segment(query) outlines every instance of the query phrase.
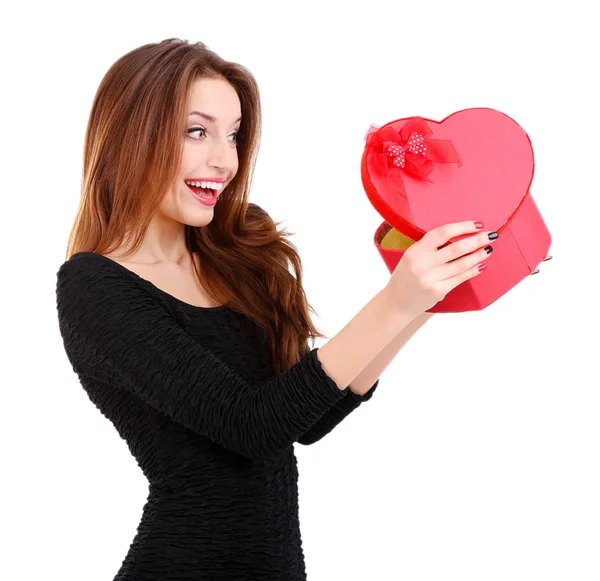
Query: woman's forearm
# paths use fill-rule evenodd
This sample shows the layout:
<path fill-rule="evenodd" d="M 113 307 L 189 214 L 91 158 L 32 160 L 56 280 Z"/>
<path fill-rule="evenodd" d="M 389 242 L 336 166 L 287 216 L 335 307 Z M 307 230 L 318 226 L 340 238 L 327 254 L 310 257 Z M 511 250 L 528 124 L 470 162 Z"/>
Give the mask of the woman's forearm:
<path fill-rule="evenodd" d="M 391 341 L 363 370 L 350 384 L 350 390 L 360 395 L 364 395 L 380 376 L 408 341 L 433 315 L 434 313 L 424 312 L 413 320 L 394 337 Z"/>
<path fill-rule="evenodd" d="M 335 382 L 340 390 L 345 390 L 402 329 L 408 326 L 417 316 L 413 313 L 398 308 L 398 301 L 391 295 L 392 291 L 389 287 L 385 287 L 371 299 L 346 326 L 316 351 L 316 356 L 326 374 Z"/>

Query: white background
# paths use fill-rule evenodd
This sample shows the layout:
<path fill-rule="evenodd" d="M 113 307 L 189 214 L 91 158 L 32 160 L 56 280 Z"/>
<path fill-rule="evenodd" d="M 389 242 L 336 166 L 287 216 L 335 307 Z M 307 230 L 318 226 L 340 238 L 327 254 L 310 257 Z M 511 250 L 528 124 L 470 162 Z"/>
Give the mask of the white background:
<path fill-rule="evenodd" d="M 531 192 L 553 236 L 551 260 L 483 312 L 437 315 L 424 326 L 384 372 L 377 394 L 321 441 L 310 447 L 295 445 L 300 467 L 300 519 L 309 580 L 469 581 L 600 580 L 600 405 L 598 363 L 598 235 L 600 136 L 597 107 L 598 31 L 589 2 L 384 2 L 348 3 L 173 2 L 29 3 L 2 13 L 3 338 L 2 360 L 2 579 L 109 580 L 114 576 L 133 539 L 147 492 L 147 482 L 115 429 L 88 400 L 65 356 L 55 311 L 55 275 L 63 261 L 78 202 L 84 130 L 96 87 L 113 62 L 134 47 L 172 37 L 204 42 L 224 58 L 246 65 L 259 81 L 264 117 L 263 136 L 251 198 L 292 231 L 302 259 L 308 300 L 318 313 L 315 324 L 331 338 L 385 285 L 390 275 L 373 245 L 373 233 L 382 220 L 361 188 L 360 161 L 367 127 L 414 114 L 438 120 L 467 107 L 495 107 L 517 120 L 533 141 L 536 165 Z"/>

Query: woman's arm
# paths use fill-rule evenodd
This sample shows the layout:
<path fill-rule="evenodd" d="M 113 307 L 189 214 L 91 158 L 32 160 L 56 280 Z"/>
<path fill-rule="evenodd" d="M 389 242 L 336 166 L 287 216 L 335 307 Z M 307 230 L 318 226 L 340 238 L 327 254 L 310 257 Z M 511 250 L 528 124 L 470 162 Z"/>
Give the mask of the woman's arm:
<path fill-rule="evenodd" d="M 186 427 L 235 452 L 253 459 L 262 459 L 289 447 L 311 428 L 327 411 L 348 394 L 348 386 L 393 337 L 414 318 L 395 310 L 387 293 L 380 292 L 335 336 L 321 348 L 312 350 L 287 371 L 257 388 L 252 387 L 211 352 L 203 347 L 178 326 L 169 313 L 115 263 L 89 255 L 66 261 L 57 272 L 56 300 L 60 330 L 69 360 L 77 373 L 131 392 L 149 405 Z"/>
<path fill-rule="evenodd" d="M 381 375 L 405 345 L 414 335 L 433 315 L 433 313 L 425 312 L 418 316 L 403 329 L 398 334 L 363 370 L 351 383 L 349 387 L 351 391 L 359 395 L 363 395 L 371 388 L 373 384 Z"/>
<path fill-rule="evenodd" d="M 365 395 L 354 394 L 350 389 L 345 397 L 336 403 L 333 407 L 326 411 L 320 419 L 312 425 L 310 429 L 297 440 L 301 445 L 310 445 L 320 440 L 329 433 L 364 402 L 369 401 L 378 387 L 379 378 Z"/>
<path fill-rule="evenodd" d="M 348 394 L 325 413 L 297 442 L 303 445 L 310 445 L 318 441 L 330 432 L 364 402 L 369 401 L 378 386 L 381 375 L 404 346 L 417 331 L 432 317 L 433 313 L 424 312 L 405 327 L 367 366 L 351 383 Z"/>

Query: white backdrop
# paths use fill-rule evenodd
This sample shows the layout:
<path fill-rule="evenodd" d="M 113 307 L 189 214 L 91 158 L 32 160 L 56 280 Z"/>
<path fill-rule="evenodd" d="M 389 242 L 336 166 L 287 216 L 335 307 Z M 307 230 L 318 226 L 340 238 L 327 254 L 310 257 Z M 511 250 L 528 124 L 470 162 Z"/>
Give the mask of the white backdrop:
<path fill-rule="evenodd" d="M 2 215 L 4 327 L 2 398 L 2 579 L 112 580 L 133 538 L 147 493 L 146 480 L 114 428 L 89 401 L 65 355 L 55 314 L 55 284 L 78 203 L 84 131 L 92 99 L 102 77 L 116 59 L 136 46 L 172 37 L 204 42 L 223 57 L 247 66 L 259 80 L 264 118 L 263 135 L 251 198 L 292 231 L 302 259 L 308 300 L 318 313 L 315 324 L 331 338 L 386 284 L 389 274 L 372 243 L 373 233 L 382 220 L 361 188 L 360 159 L 368 126 L 415 114 L 435 120 L 467 107 L 493 107 L 511 116 L 528 132 L 534 146 L 536 165 L 531 192 L 553 236 L 552 259 L 483 312 L 437 315 L 420 330 L 382 376 L 377 394 L 321 441 L 309 447 L 295 445 L 300 467 L 300 519 L 309 580 L 473 581 L 600 580 L 600 427 L 597 234 L 600 189 L 594 173 L 600 161 L 597 76 L 600 45 L 589 2 L 456 2 L 369 2 L 354 6 L 344 3 L 179 2 L 31 3 L 2 15 L 3 207 Z"/>

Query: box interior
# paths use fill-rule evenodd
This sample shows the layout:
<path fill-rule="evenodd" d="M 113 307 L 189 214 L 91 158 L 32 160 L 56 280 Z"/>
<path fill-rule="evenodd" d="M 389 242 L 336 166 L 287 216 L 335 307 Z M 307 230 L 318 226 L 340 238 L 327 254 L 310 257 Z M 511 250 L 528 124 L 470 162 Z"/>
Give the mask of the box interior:
<path fill-rule="evenodd" d="M 387 223 L 381 230 L 379 243 L 382 248 L 403 251 L 410 247 L 416 241 L 402 233 Z"/>

